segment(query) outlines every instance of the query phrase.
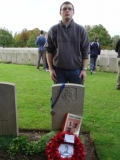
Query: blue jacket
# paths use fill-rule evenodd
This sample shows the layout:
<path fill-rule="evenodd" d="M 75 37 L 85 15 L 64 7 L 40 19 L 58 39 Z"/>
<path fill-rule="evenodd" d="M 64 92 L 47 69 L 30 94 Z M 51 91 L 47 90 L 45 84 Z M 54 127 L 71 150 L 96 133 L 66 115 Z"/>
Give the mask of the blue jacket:
<path fill-rule="evenodd" d="M 38 51 L 40 51 L 45 50 L 44 46 L 46 42 L 46 38 L 45 37 L 40 35 L 40 36 L 37 37 L 35 44 L 38 45 Z"/>
<path fill-rule="evenodd" d="M 99 43 L 94 41 L 94 42 L 91 43 L 90 48 L 90 57 L 98 57 L 98 54 L 99 56 L 101 51 L 100 44 Z"/>

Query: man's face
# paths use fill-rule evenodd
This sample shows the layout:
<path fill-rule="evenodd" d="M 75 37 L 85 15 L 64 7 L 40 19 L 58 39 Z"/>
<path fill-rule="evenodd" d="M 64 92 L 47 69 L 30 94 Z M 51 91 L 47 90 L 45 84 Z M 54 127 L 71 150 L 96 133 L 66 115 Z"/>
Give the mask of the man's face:
<path fill-rule="evenodd" d="M 67 20 L 67 21 L 72 19 L 72 18 L 74 14 L 73 8 L 71 4 L 64 4 L 61 9 L 60 14 L 63 20 Z"/>

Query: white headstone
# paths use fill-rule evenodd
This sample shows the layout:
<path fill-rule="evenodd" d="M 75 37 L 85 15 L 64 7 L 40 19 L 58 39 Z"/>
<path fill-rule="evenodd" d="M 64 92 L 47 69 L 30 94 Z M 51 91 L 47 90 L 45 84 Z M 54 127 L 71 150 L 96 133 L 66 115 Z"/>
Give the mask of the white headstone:
<path fill-rule="evenodd" d="M 1 53 L 2 62 L 7 62 L 7 60 L 6 53 L 3 49 Z"/>
<path fill-rule="evenodd" d="M 109 72 L 117 72 L 117 58 L 109 58 Z"/>
<path fill-rule="evenodd" d="M 22 53 L 18 52 L 16 53 L 17 57 L 17 64 L 22 64 L 23 63 L 22 60 Z"/>
<path fill-rule="evenodd" d="M 12 52 L 8 51 L 6 52 L 7 62 L 11 63 L 12 61 Z"/>
<path fill-rule="evenodd" d="M 108 57 L 100 57 L 100 71 L 107 71 L 108 61 Z"/>
<path fill-rule="evenodd" d="M 16 52 L 12 52 L 12 63 L 15 64 L 17 63 L 17 56 Z"/>
<path fill-rule="evenodd" d="M 32 65 L 37 65 L 37 54 L 33 53 L 31 53 L 30 56 L 30 60 Z"/>
<path fill-rule="evenodd" d="M 23 55 L 23 62 L 24 64 L 28 64 L 29 62 L 29 54 L 26 52 L 24 52 Z"/>
<path fill-rule="evenodd" d="M 62 128 L 66 113 L 69 113 L 78 115 L 83 116 L 83 112 L 84 98 L 84 86 L 82 85 L 75 84 L 69 83 L 71 84 L 67 83 L 66 82 L 65 87 L 62 91 L 55 105 L 52 110 L 52 128 L 53 130 L 60 129 Z M 52 103 L 53 105 L 60 92 L 60 89 L 62 84 L 56 84 L 52 86 Z"/>

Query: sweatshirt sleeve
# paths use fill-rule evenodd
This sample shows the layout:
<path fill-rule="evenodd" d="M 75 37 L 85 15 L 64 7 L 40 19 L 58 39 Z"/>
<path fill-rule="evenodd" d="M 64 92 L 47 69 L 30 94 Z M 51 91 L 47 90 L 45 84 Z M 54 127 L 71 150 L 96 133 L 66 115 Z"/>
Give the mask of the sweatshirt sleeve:
<path fill-rule="evenodd" d="M 54 53 L 56 49 L 55 44 L 55 37 L 56 33 L 55 35 L 56 30 L 52 27 L 48 32 L 47 44 L 46 51 L 47 49 L 47 53 L 49 53 L 53 54 Z"/>
<path fill-rule="evenodd" d="M 90 52 L 90 46 L 87 33 L 86 32 L 84 28 L 83 28 L 81 36 L 81 43 L 80 44 L 81 46 L 80 49 L 81 47 L 82 59 L 88 59 L 88 55 Z"/>

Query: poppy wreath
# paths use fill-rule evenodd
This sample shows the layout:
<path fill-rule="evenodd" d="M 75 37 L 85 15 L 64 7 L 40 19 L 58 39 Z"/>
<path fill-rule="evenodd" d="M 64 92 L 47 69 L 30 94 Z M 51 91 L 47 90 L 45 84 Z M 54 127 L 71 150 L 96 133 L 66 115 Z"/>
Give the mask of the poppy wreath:
<path fill-rule="evenodd" d="M 60 133 L 62 132 L 57 132 L 55 136 L 51 138 L 49 143 L 46 146 L 46 153 L 48 160 L 85 160 L 85 148 L 81 141 L 81 139 L 77 137 L 77 136 L 72 133 L 64 132 Z M 68 158 L 62 158 L 60 154 L 58 149 L 61 144 L 65 143 L 64 140 L 65 134 L 73 135 L 75 136 L 74 143 L 73 145 L 74 149 L 72 156 Z"/>

